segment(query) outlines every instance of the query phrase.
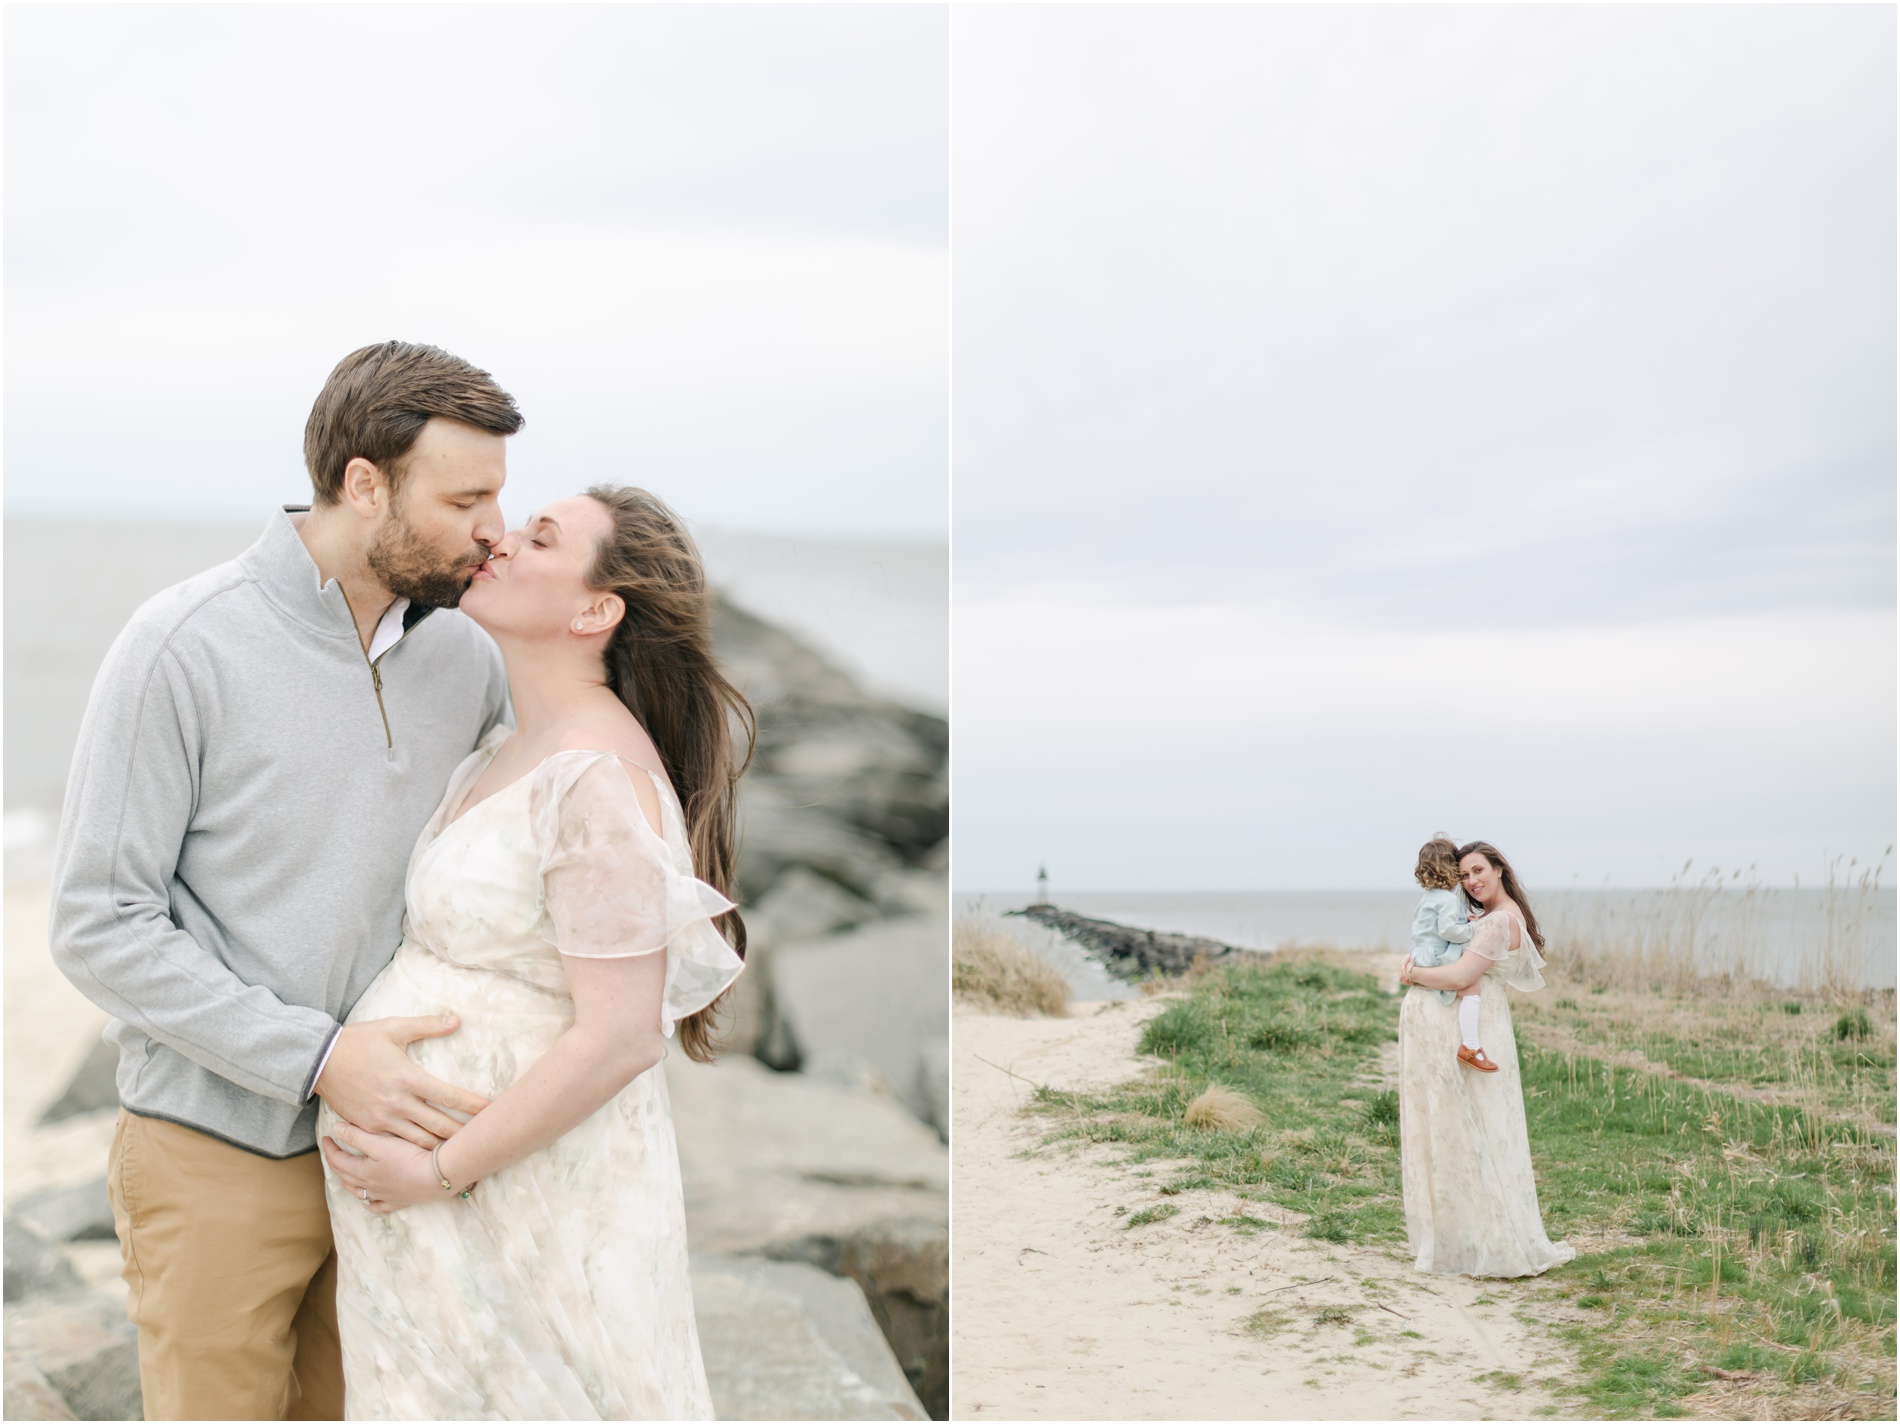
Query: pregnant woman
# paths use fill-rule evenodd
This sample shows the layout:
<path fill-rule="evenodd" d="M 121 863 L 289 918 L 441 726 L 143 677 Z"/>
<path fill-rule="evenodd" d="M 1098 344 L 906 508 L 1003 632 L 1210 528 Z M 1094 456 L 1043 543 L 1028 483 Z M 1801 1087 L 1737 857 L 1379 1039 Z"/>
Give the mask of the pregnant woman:
<path fill-rule="evenodd" d="M 356 1006 L 351 1019 L 457 1013 L 460 1031 L 410 1046 L 419 1067 L 491 1101 L 462 1128 L 445 1117 L 433 1152 L 323 1115 L 319 1124 L 339 1266 L 338 1309 L 350 1419 L 711 1419 L 692 1306 L 680 1173 L 660 1058 L 671 1035 L 692 1058 L 708 1057 L 709 1008 L 742 969 L 743 929 L 731 903 L 734 764 L 728 717 L 749 723 L 747 704 L 712 663 L 705 582 L 694 547 L 668 509 L 643 491 L 602 487 L 555 504 L 497 545 L 460 605 L 503 649 L 518 729 L 499 728 L 460 767 L 408 862 L 404 943 Z"/>
<path fill-rule="evenodd" d="M 1487 1277 L 1538 1275 L 1575 1257 L 1569 1244 L 1549 1241 L 1541 1219 L 1529 1148 L 1518 1059 L 1505 984 L 1525 991 L 1541 988 L 1542 936 L 1506 857 L 1486 842 L 1475 842 L 1458 848 L 1463 890 L 1483 913 L 1459 960 L 1439 968 L 1418 967 L 1408 958 L 1400 972 L 1400 982 L 1413 986 L 1401 1004 L 1399 1032 L 1402 1181 L 1408 1238 L 1419 1270 Z M 1457 1010 L 1431 990 L 1461 991 L 1480 984 L 1480 1031 L 1496 1072 L 1470 1072 L 1457 1061 L 1460 1036 Z"/>

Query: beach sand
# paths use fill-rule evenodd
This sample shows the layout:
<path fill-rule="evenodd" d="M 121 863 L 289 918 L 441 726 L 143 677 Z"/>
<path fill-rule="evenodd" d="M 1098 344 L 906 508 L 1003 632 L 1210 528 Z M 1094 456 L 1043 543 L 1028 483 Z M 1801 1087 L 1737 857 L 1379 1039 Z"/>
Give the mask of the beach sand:
<path fill-rule="evenodd" d="M 1450 1419 L 1530 1417 L 1555 1401 L 1538 1383 L 1566 1373 L 1567 1357 L 1541 1328 L 1516 1319 L 1507 1285 L 1417 1273 L 1401 1250 L 1335 1245 L 1299 1237 L 1291 1214 L 1223 1192 L 1191 1192 L 1164 1199 L 1153 1188 L 1167 1176 L 1165 1165 L 1120 1166 L 1114 1147 L 1036 1148 L 1039 1124 L 1020 1109 L 1037 1084 L 1074 1089 L 1111 1085 L 1140 1071 L 1135 1047 L 1141 1023 L 1164 1006 L 1154 1000 L 1078 1005 L 1070 1019 L 1014 1019 L 957 1008 L 953 1017 L 952 1417 L 1111 1419 Z M 1118 1206 L 1131 1213 L 1165 1200 L 1180 1208 L 1175 1217 L 1126 1230 Z M 1240 1213 L 1286 1225 L 1245 1235 L 1217 1221 Z M 1281 1317 L 1269 1334 L 1251 1333 L 1245 1322 L 1263 1310 Z M 1351 1323 L 1316 1322 L 1328 1310 L 1344 1311 Z"/>

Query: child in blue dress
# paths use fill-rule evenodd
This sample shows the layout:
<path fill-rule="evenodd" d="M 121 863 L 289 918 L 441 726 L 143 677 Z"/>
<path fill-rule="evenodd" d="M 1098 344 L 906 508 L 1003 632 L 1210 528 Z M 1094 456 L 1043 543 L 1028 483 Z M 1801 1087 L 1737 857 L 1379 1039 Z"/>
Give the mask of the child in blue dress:
<path fill-rule="evenodd" d="M 1457 960 L 1475 931 L 1469 920 L 1470 906 L 1461 889 L 1457 845 L 1441 835 L 1427 842 L 1419 852 L 1414 878 L 1426 890 L 1415 911 L 1411 934 L 1412 961 L 1419 966 L 1441 967 Z M 1484 1054 L 1479 1036 L 1480 981 L 1476 981 L 1457 995 L 1447 990 L 1435 991 L 1444 1003 L 1458 1002 L 1461 1038 L 1458 1060 L 1477 1071 L 1496 1072 L 1498 1067 Z"/>

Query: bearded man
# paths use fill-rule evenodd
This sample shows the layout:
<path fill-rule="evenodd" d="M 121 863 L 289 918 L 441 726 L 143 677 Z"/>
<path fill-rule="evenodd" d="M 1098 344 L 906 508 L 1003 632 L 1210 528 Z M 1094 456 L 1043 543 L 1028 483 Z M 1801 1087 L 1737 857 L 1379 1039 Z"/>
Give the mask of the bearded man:
<path fill-rule="evenodd" d="M 336 1263 L 315 1136 L 318 1095 L 348 1121 L 432 1148 L 486 1102 L 419 1071 L 404 1050 L 415 1038 L 454 1032 L 453 1017 L 341 1023 L 400 942 L 406 859 L 456 767 L 507 713 L 505 675 L 494 643 L 454 608 L 504 529 L 497 498 L 505 480 L 505 439 L 524 423 L 512 398 L 485 372 L 435 347 L 393 341 L 352 352 L 330 374 L 305 427 L 305 456 L 315 503 L 283 508 L 244 555 L 161 593 L 142 606 L 111 648 L 92 691 L 71 770 L 54 873 L 52 947 L 61 970 L 112 1018 L 122 1109 L 108 1170 L 148 1419 L 342 1419 L 343 1383 L 334 1304 Z"/>

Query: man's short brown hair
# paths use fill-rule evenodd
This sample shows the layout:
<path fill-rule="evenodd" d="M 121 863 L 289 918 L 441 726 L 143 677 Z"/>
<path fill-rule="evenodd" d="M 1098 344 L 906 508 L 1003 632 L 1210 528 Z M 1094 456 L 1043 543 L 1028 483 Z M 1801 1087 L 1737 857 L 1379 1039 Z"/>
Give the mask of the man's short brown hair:
<path fill-rule="evenodd" d="M 486 372 L 436 347 L 392 340 L 353 351 L 333 369 L 305 424 L 304 456 L 318 503 L 333 504 L 341 499 L 344 472 L 351 459 L 361 457 L 380 467 L 395 491 L 404 460 L 430 418 L 447 417 L 502 436 L 515 434 L 525 423 L 513 399 Z"/>

